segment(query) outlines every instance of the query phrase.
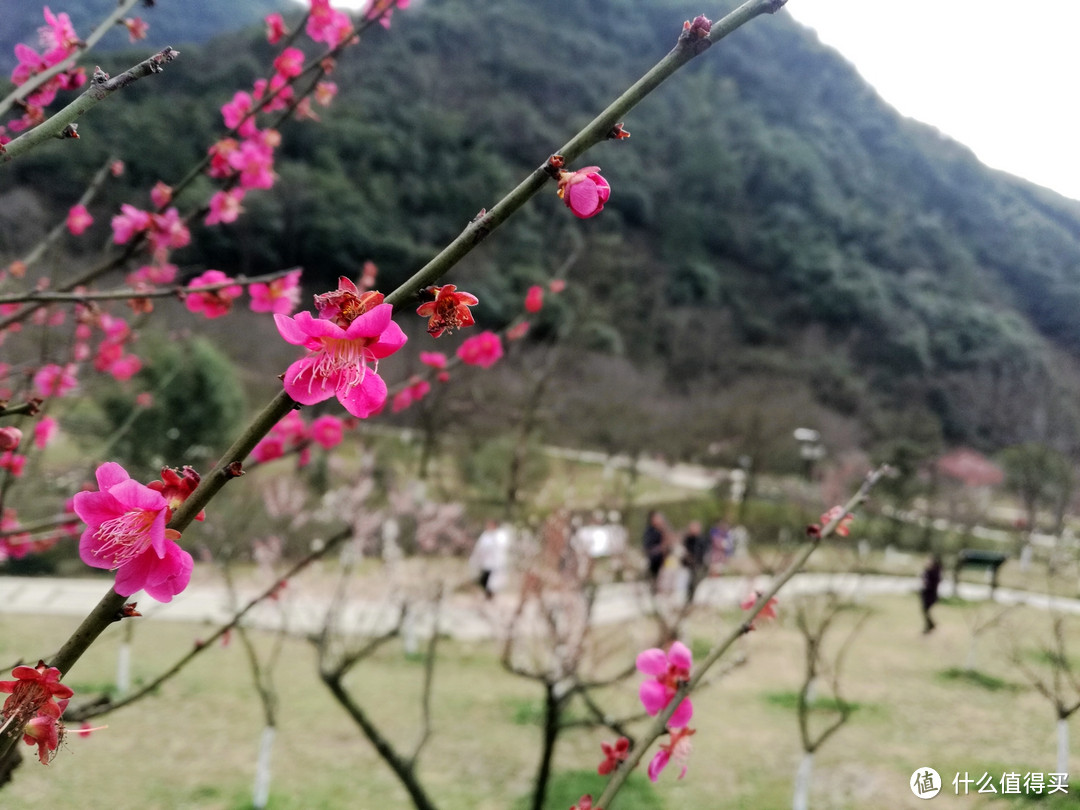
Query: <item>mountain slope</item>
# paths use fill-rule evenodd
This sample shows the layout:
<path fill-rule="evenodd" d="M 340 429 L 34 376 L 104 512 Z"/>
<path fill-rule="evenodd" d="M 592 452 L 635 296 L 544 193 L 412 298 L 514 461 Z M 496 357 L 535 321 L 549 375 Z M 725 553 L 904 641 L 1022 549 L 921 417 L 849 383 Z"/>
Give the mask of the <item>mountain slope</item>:
<path fill-rule="evenodd" d="M 1074 447 L 1080 422 L 1074 406 L 1080 338 L 1080 205 L 981 165 L 969 150 L 924 125 L 902 118 L 870 89 L 851 66 L 784 13 L 754 21 L 699 58 L 633 111 L 625 123 L 633 138 L 600 145 L 586 160 L 601 165 L 614 190 L 603 215 L 584 222 L 571 218 L 551 188 L 463 263 L 452 279 L 481 295 L 480 319 L 496 325 L 512 315 L 524 288 L 570 260 L 577 315 L 571 339 L 580 349 L 625 356 L 624 374 L 640 374 L 641 397 L 693 397 L 704 430 L 718 421 L 708 401 L 746 379 L 782 381 L 858 427 L 860 444 L 887 441 L 917 422 L 921 433 L 988 447 L 1034 438 Z M 402 281 L 481 209 L 492 204 L 672 46 L 688 10 L 673 0 L 501 0 L 497 3 L 429 0 L 396 16 L 392 31 L 375 30 L 338 69 L 339 102 L 320 127 L 287 127 L 277 190 L 247 204 L 249 215 L 235 227 L 207 232 L 183 258 L 251 272 L 298 262 L 326 283 L 369 257 L 381 266 L 383 287 Z M 257 73 L 252 53 L 268 49 L 254 31 L 185 54 L 149 92 L 131 92 L 111 108 L 109 129 L 83 124 L 97 138 L 83 146 L 84 173 L 141 120 L 163 121 L 186 138 L 148 136 L 129 158 L 131 180 L 143 187 L 179 176 L 220 125 L 206 98 L 222 102 Z M 52 204 L 70 204 L 72 194 L 50 182 L 71 168 L 50 155 L 19 164 L 2 182 L 53 189 Z M 542 341 L 571 324 L 569 298 L 552 306 L 537 327 Z M 568 398 L 585 400 L 598 375 L 584 372 L 565 381 Z M 585 418 L 574 426 L 583 442 L 597 437 Z M 670 442 L 680 426 L 656 433 Z"/>

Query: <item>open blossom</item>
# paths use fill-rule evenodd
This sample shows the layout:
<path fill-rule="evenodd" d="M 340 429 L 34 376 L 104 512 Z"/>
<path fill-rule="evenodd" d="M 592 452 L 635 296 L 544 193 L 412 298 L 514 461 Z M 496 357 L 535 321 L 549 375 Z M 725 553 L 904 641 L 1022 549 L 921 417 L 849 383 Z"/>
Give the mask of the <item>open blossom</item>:
<path fill-rule="evenodd" d="M 599 765 L 597 769 L 598 775 L 606 775 L 614 771 L 620 762 L 625 761 L 629 754 L 630 746 L 630 741 L 625 737 L 620 737 L 614 745 L 604 742 L 601 745 L 605 758 Z"/>
<path fill-rule="evenodd" d="M 80 235 L 86 231 L 93 222 L 93 218 L 89 213 L 85 206 L 81 204 L 77 204 L 70 209 L 67 217 L 66 224 L 69 231 L 76 236 Z"/>
<path fill-rule="evenodd" d="M 356 287 L 350 280 L 341 278 L 338 290 L 315 298 L 321 317 L 316 318 L 304 310 L 294 317 L 275 314 L 275 322 L 281 335 L 287 342 L 307 348 L 310 354 L 291 364 L 284 377 L 285 392 L 300 404 L 311 405 L 335 396 L 351 415 L 364 419 L 382 409 L 387 397 L 386 384 L 377 373 L 377 362 L 402 348 L 407 339 L 399 326 L 392 321 L 393 306 L 383 303 L 382 293 L 372 292 L 355 295 Z"/>
<path fill-rule="evenodd" d="M 692 750 L 692 745 L 689 738 L 695 733 L 695 729 L 685 728 L 669 729 L 670 737 L 668 743 L 662 744 L 648 765 L 648 776 L 652 782 L 656 782 L 660 774 L 673 759 L 681 767 L 678 779 L 683 779 L 687 771 L 687 763 Z"/>
<path fill-rule="evenodd" d="M 774 619 L 777 617 L 777 612 L 778 598 L 773 595 L 754 619 L 759 618 L 763 620 Z M 742 610 L 747 611 L 752 609 L 763 594 L 759 591 L 754 591 L 747 596 L 740 604 Z M 754 630 L 754 625 L 752 621 L 749 628 Z"/>
<path fill-rule="evenodd" d="M 610 187 L 606 180 L 599 174 L 599 167 L 591 166 L 573 172 L 561 171 L 558 182 L 558 194 L 575 215 L 580 218 L 589 218 L 599 213 L 610 197 Z"/>
<path fill-rule="evenodd" d="M 273 63 L 276 71 L 283 76 L 290 78 L 302 74 L 304 63 L 304 55 L 302 51 L 294 47 L 290 47 L 283 50 L 275 59 Z"/>
<path fill-rule="evenodd" d="M 501 341 L 498 335 L 490 331 L 486 331 L 469 338 L 460 345 L 456 354 L 461 361 L 466 364 L 489 368 L 503 356 L 503 350 Z"/>
<path fill-rule="evenodd" d="M 227 314 L 231 309 L 233 300 L 242 294 L 244 288 L 237 284 L 230 284 L 215 290 L 201 292 L 196 289 L 202 286 L 206 286 L 232 281 L 226 274 L 218 270 L 209 270 L 189 281 L 185 300 L 185 304 L 188 310 L 194 313 L 202 313 L 208 318 L 216 318 Z"/>
<path fill-rule="evenodd" d="M 34 431 L 34 444 L 39 449 L 44 449 L 51 441 L 58 429 L 58 423 L 51 417 L 43 416 L 35 426 Z"/>
<path fill-rule="evenodd" d="M 245 192 L 243 188 L 234 188 L 229 190 L 219 190 L 212 195 L 209 202 L 209 211 L 204 220 L 204 224 L 211 225 L 222 223 L 228 224 L 236 221 L 243 209 L 242 202 Z"/>
<path fill-rule="evenodd" d="M 150 482 L 147 487 L 162 494 L 167 503 L 166 522 L 171 520 L 173 512 L 183 504 L 199 485 L 201 478 L 195 469 L 186 465 L 180 470 L 166 467 L 161 470 L 161 479 Z M 201 510 L 194 519 L 201 521 L 205 519 L 205 510 Z"/>
<path fill-rule="evenodd" d="M 431 287 L 428 291 L 434 295 L 434 300 L 424 302 L 417 310 L 418 315 L 429 318 L 427 330 L 431 336 L 436 338 L 455 329 L 474 325 L 475 321 L 469 307 L 476 305 L 479 299 L 467 292 L 458 292 L 455 285 L 449 284 L 441 287 Z"/>
<path fill-rule="evenodd" d="M 833 533 L 839 536 L 846 537 L 850 535 L 850 529 L 849 524 L 853 521 L 854 517 L 851 513 L 844 514 L 841 506 L 834 506 L 821 516 L 818 524 L 812 524 L 807 527 L 807 534 L 815 538 L 820 537 L 822 531 L 826 525 L 835 520 L 839 520 L 833 531 Z"/>
<path fill-rule="evenodd" d="M 692 665 L 692 653 L 682 642 L 675 641 L 667 653 L 658 648 L 648 649 L 639 654 L 636 660 L 636 666 L 639 671 L 652 677 L 642 683 L 639 689 L 639 697 L 649 715 L 654 716 L 668 706 L 680 685 L 689 679 Z M 691 702 L 688 698 L 684 698 L 669 719 L 667 724 L 669 728 L 680 728 L 686 725 L 692 717 L 693 709 Z"/>
<path fill-rule="evenodd" d="M 114 216 L 111 221 L 111 225 L 114 235 L 114 243 L 119 244 L 125 244 L 136 234 L 145 231 L 151 227 L 151 214 L 126 203 L 121 205 L 121 214 Z"/>
<path fill-rule="evenodd" d="M 318 417 L 312 421 L 310 428 L 312 440 L 328 451 L 342 442 L 344 434 L 344 423 L 339 417 L 327 414 Z"/>
<path fill-rule="evenodd" d="M 271 13 L 264 19 L 267 27 L 267 39 L 270 44 L 277 44 L 287 33 L 281 13 Z"/>
<path fill-rule="evenodd" d="M 325 43 L 327 47 L 334 48 L 352 34 L 354 30 L 348 14 L 331 7 L 330 0 L 311 0 L 311 8 L 306 26 L 306 32 L 313 41 Z"/>
<path fill-rule="evenodd" d="M 40 660 L 36 667 L 18 666 L 12 670 L 13 681 L 0 681 L 0 693 L 9 693 L 0 713 L 5 721 L 12 721 L 22 726 L 23 738 L 27 744 L 39 746 L 39 760 L 47 765 L 51 755 L 58 747 L 62 729 L 59 719 L 74 693 L 72 689 L 60 683 L 61 673 L 56 667 L 48 667 Z"/>
<path fill-rule="evenodd" d="M 33 384 L 36 391 L 40 397 L 63 396 L 75 388 L 77 384 L 75 373 L 76 367 L 72 364 L 61 366 L 54 364 L 47 364 L 34 373 Z"/>
<path fill-rule="evenodd" d="M 289 272 L 284 276 L 267 283 L 258 283 L 249 285 L 249 293 L 251 297 L 250 307 L 253 312 L 269 312 L 290 315 L 299 303 L 300 291 L 299 282 L 303 271 L 299 268 Z"/>
<path fill-rule="evenodd" d="M 162 493 L 132 480 L 124 469 L 116 462 L 106 462 L 96 470 L 99 492 L 79 492 L 74 497 L 74 511 L 87 525 L 80 538 L 80 557 L 89 566 L 117 570 L 114 589 L 120 596 L 128 596 L 142 589 L 159 602 L 168 602 L 187 587 L 193 567 L 192 556 L 175 544 L 180 534 L 166 528 L 169 502 Z"/>
<path fill-rule="evenodd" d="M 139 40 L 145 39 L 149 27 L 147 23 L 138 16 L 133 18 L 125 18 L 121 21 L 128 32 L 130 41 L 135 42 Z"/>
<path fill-rule="evenodd" d="M 527 312 L 532 313 L 539 312 L 543 305 L 543 288 L 539 285 L 532 285 L 528 290 L 525 298 L 524 307 Z"/>

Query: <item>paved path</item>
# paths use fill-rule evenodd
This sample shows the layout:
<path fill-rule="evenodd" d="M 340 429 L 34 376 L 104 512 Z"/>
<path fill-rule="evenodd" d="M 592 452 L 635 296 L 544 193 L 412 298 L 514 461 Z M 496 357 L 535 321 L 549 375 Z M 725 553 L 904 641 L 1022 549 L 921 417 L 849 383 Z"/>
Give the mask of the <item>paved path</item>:
<path fill-rule="evenodd" d="M 0 613 L 84 617 L 107 591 L 107 580 L 0 577 Z M 508 595 L 486 604 L 474 593 L 452 595 L 441 608 L 440 628 L 454 638 L 479 640 L 498 636 L 515 607 L 515 600 Z M 782 591 L 785 595 L 822 593 L 832 590 L 853 597 L 916 593 L 919 587 L 919 578 L 901 576 L 803 573 L 793 578 Z M 167 605 L 139 598 L 140 611 L 148 618 L 179 622 L 223 624 L 232 617 L 225 588 L 192 586 Z M 259 603 L 248 616 L 247 625 L 269 630 L 281 628 L 283 620 L 290 632 L 304 634 L 320 631 L 330 605 L 329 594 L 290 594 L 285 608 L 274 602 Z M 640 617 L 650 604 L 642 583 L 620 583 L 602 587 L 593 610 L 593 622 L 610 625 Z M 353 599 L 347 602 L 338 626 L 361 635 L 387 631 L 398 619 L 398 608 L 386 601 Z M 697 600 L 721 606 L 738 604 L 752 588 L 746 577 L 707 578 L 698 589 Z M 1023 604 L 1047 608 L 1050 600 L 1043 594 L 997 588 L 994 600 L 1001 604 Z M 958 595 L 970 601 L 988 598 L 988 585 L 961 582 Z M 1055 607 L 1068 613 L 1080 613 L 1080 599 L 1055 599 Z M 942 596 L 952 595 L 951 582 L 942 583 Z M 765 587 L 769 579 L 759 576 L 752 587 Z M 418 625 L 430 625 L 431 615 L 417 617 Z M 256 592 L 240 591 L 241 604 Z"/>

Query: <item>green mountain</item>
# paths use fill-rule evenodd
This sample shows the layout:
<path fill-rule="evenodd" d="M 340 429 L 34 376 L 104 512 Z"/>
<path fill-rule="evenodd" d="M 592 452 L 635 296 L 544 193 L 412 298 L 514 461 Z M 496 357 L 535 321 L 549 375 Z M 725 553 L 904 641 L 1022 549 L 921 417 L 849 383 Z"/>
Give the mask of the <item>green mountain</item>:
<path fill-rule="evenodd" d="M 783 12 L 754 21 L 711 49 L 634 110 L 625 122 L 632 138 L 599 146 L 585 160 L 600 165 L 612 186 L 611 201 L 599 218 L 575 221 L 550 189 L 460 265 L 452 280 L 481 296 L 480 320 L 498 326 L 516 313 L 524 289 L 567 264 L 572 290 L 543 314 L 536 340 L 550 343 L 563 333 L 576 349 L 559 378 L 551 413 L 580 415 L 558 427 L 565 441 L 660 447 L 686 456 L 735 434 L 790 435 L 791 424 L 815 422 L 839 444 L 881 445 L 903 437 L 995 447 L 1026 440 L 1048 441 L 1071 451 L 1080 435 L 1077 401 L 1080 327 L 1080 204 L 981 165 L 970 151 L 927 126 L 899 117 L 840 56 Z M 299 263 L 325 283 L 369 258 L 379 264 L 383 289 L 404 280 L 478 212 L 493 203 L 673 45 L 689 9 L 673 0 L 502 0 L 496 3 L 431 0 L 396 15 L 392 31 L 375 30 L 336 69 L 339 99 L 320 125 L 286 126 L 276 190 L 248 198 L 243 222 L 201 235 L 182 260 L 250 272 Z M 123 149 L 136 189 L 179 178 L 221 127 L 216 105 L 256 77 L 269 48 L 255 31 L 214 40 L 92 114 L 83 122 L 77 176 L 87 176 L 111 148 Z M 69 150 L 52 149 L 12 165 L 0 179 L 0 193 L 20 182 L 47 205 L 66 206 L 78 195 Z M 735 4 L 719 1 L 711 16 Z"/>

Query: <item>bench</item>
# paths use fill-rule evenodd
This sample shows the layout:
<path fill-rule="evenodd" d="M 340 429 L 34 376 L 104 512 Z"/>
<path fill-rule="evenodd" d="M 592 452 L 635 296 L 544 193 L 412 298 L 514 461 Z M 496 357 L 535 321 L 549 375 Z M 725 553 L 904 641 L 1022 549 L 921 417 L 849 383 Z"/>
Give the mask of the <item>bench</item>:
<path fill-rule="evenodd" d="M 992 597 L 998 583 L 998 571 L 1007 558 L 1006 553 L 976 549 L 962 549 L 958 553 L 953 573 L 954 594 L 955 593 L 961 568 L 969 567 L 980 568 L 987 571 L 990 584 L 990 592 Z"/>

